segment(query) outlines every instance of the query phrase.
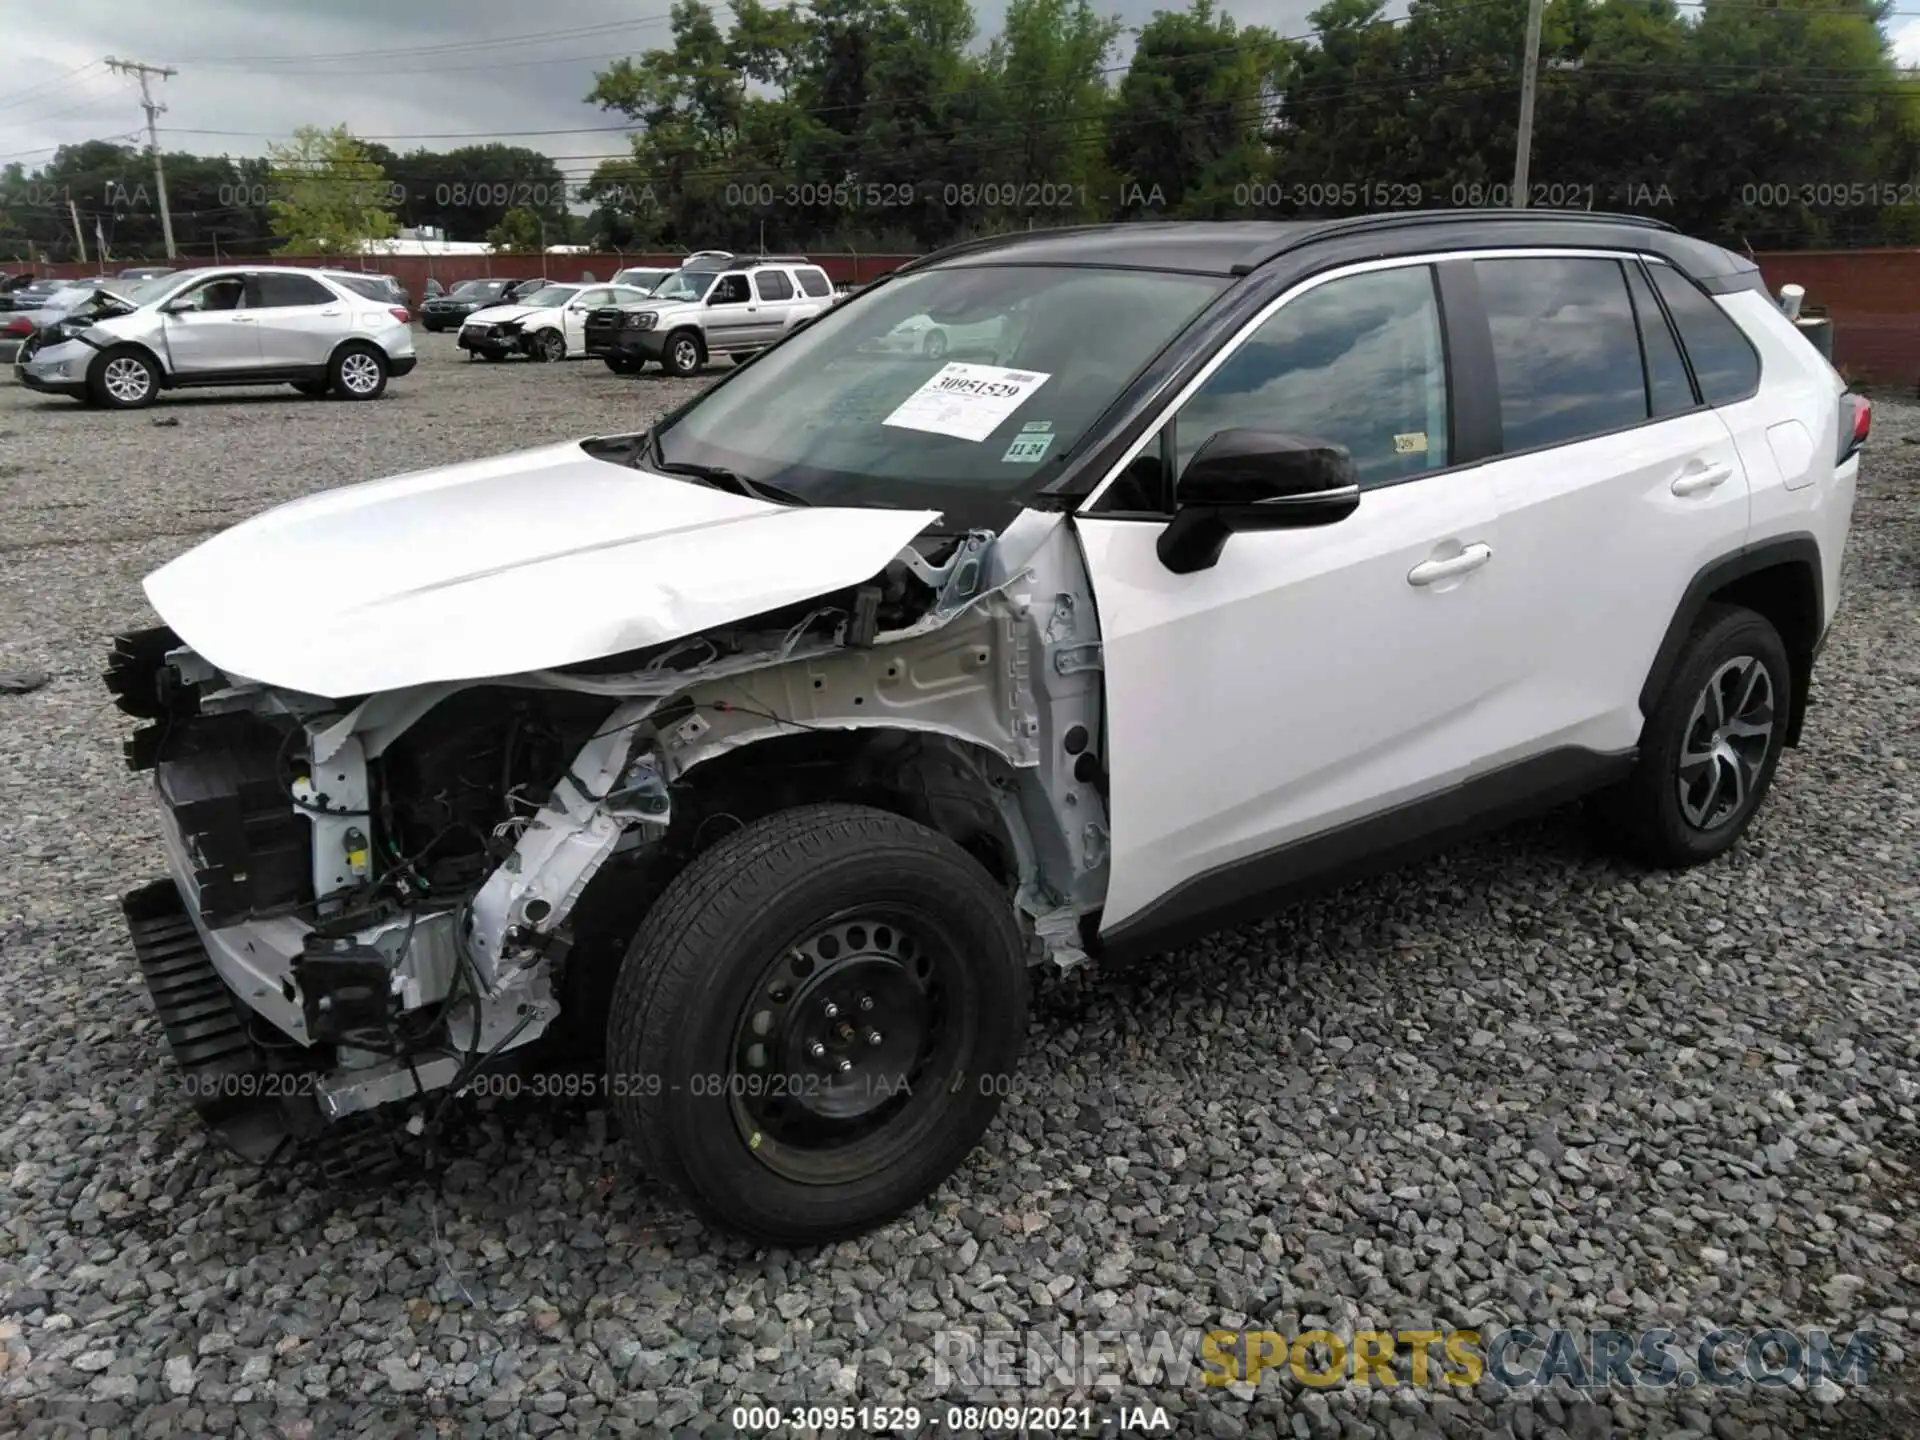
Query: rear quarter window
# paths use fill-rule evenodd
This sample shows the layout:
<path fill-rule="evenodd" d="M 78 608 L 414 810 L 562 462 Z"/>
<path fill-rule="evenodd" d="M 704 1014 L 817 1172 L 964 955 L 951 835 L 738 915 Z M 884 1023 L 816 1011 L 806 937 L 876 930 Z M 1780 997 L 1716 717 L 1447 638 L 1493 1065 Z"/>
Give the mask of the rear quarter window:
<path fill-rule="evenodd" d="M 1721 310 L 1715 300 L 1668 264 L 1651 264 L 1650 269 L 1655 286 L 1677 330 L 1703 399 L 1710 404 L 1723 404 L 1747 398 L 1758 388 L 1760 373 L 1758 354 L 1732 319 Z"/>
<path fill-rule="evenodd" d="M 816 268 L 802 268 L 795 273 L 805 294 L 811 297 L 825 297 L 832 294 L 834 288 L 832 283 L 823 271 Z"/>

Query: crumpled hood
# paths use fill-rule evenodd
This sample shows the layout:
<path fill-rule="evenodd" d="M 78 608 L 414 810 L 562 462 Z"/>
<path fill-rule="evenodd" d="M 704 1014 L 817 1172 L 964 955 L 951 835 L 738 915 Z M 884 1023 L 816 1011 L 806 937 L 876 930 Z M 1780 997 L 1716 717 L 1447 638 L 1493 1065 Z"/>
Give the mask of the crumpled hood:
<path fill-rule="evenodd" d="M 431 682 L 485 678 L 572 664 L 682 637 L 863 582 L 880 572 L 939 512 L 781 506 L 595 458 L 572 442 L 331 490 L 278 507 L 210 538 L 147 577 L 145 591 L 159 616 L 197 653 L 232 676 L 337 699 Z"/>
<path fill-rule="evenodd" d="M 541 307 L 511 304 L 494 304 L 474 311 L 466 317 L 467 322 L 489 324 L 525 320 L 533 316 L 548 312 L 551 307 Z"/>

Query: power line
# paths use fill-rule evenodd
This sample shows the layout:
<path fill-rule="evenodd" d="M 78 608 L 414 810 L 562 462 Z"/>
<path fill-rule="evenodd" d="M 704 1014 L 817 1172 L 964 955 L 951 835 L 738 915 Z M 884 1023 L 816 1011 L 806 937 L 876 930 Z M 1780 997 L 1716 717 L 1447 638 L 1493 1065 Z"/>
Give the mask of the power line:
<path fill-rule="evenodd" d="M 0 109 L 9 109 L 16 105 L 44 99 L 49 95 L 71 86 L 84 73 L 104 63 L 96 59 L 71 69 L 60 75 L 28 87 L 9 96 L 0 97 Z"/>

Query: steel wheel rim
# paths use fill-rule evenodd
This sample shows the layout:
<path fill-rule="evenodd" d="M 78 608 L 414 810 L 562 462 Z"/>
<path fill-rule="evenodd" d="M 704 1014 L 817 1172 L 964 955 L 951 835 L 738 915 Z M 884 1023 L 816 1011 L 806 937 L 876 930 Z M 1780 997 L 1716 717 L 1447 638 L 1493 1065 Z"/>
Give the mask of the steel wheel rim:
<path fill-rule="evenodd" d="M 103 382 L 108 392 L 114 399 L 124 402 L 134 402 L 145 398 L 151 387 L 151 379 L 144 364 L 128 356 L 110 360 L 103 371 Z"/>
<path fill-rule="evenodd" d="M 355 393 L 368 394 L 377 386 L 379 378 L 379 367 L 370 355 L 355 353 L 344 358 L 341 364 L 341 378 L 344 385 Z"/>
<path fill-rule="evenodd" d="M 780 950 L 760 972 L 735 1022 L 728 1055 L 727 1100 L 737 1129 L 755 1159 L 784 1178 L 808 1184 L 844 1183 L 876 1172 L 897 1160 L 914 1142 L 948 1083 L 968 1028 L 954 1012 L 957 958 L 928 919 L 893 906 L 872 906 L 838 914 Z"/>
<path fill-rule="evenodd" d="M 1755 657 L 1744 655 L 1730 659 L 1717 668 L 1695 701 L 1683 732 L 1676 779 L 1682 817 L 1695 829 L 1708 833 L 1732 822 L 1747 810 L 1771 746 L 1776 717 L 1773 681 L 1766 667 Z"/>
<path fill-rule="evenodd" d="M 692 342 L 684 340 L 676 343 L 674 350 L 676 363 L 679 368 L 690 370 L 695 367 L 698 357 L 698 352 Z"/>

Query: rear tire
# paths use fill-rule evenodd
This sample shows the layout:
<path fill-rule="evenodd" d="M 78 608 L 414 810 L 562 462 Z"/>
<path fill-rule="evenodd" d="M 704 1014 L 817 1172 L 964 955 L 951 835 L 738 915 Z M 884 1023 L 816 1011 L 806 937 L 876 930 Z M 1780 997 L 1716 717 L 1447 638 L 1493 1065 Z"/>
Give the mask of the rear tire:
<path fill-rule="evenodd" d="M 607 1055 L 613 1106 L 644 1168 L 675 1185 L 706 1219 L 771 1243 L 804 1246 L 861 1233 L 916 1205 L 960 1164 L 987 1128 L 1011 1084 L 1025 1036 L 1028 999 L 1026 951 L 1006 893 L 972 856 L 941 834 L 888 812 L 833 803 L 786 810 L 747 826 L 709 848 L 676 877 L 647 914 L 621 966 L 610 1009 Z"/>
<path fill-rule="evenodd" d="M 1748 827 L 1770 787 L 1784 744 L 1792 703 L 1791 666 L 1779 634 L 1768 620 L 1749 609 L 1715 604 L 1704 611 L 1646 721 L 1634 770 L 1620 786 L 1595 798 L 1594 815 L 1616 846 L 1633 858 L 1657 867 L 1683 868 L 1714 859 L 1732 847 Z"/>
<path fill-rule="evenodd" d="M 377 399 L 385 391 L 389 370 L 386 355 L 375 346 L 359 343 L 344 346 L 334 355 L 329 368 L 328 384 L 333 393 L 346 400 L 365 401 Z"/>
<path fill-rule="evenodd" d="M 88 398 L 98 405 L 118 409 L 145 408 L 156 401 L 161 387 L 161 376 L 155 363 L 139 350 L 129 346 L 107 349 L 93 361 L 88 373 Z"/>

